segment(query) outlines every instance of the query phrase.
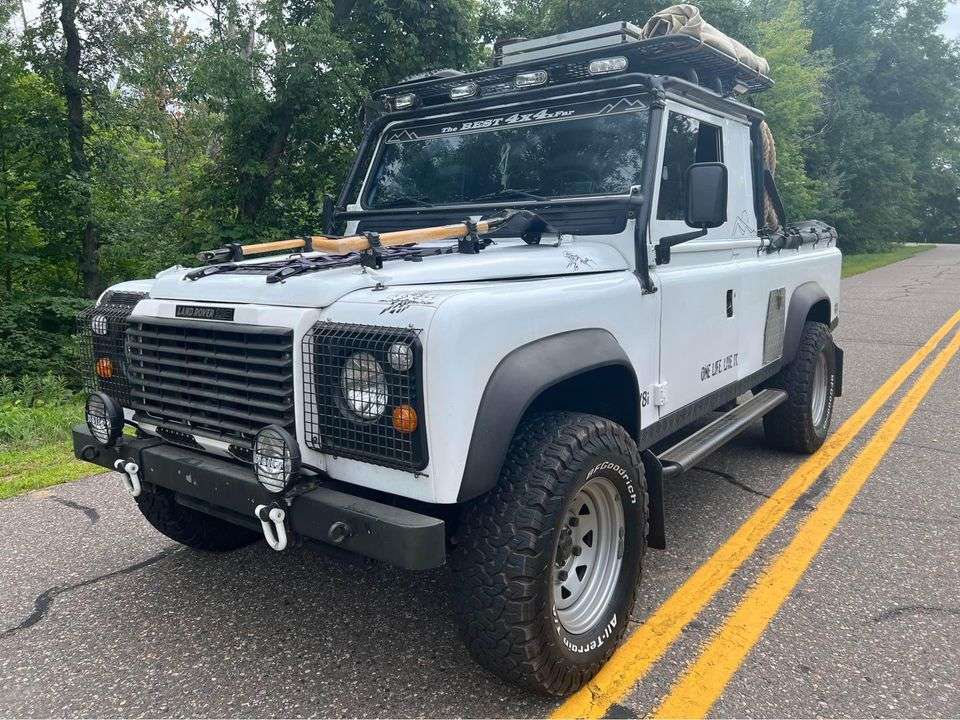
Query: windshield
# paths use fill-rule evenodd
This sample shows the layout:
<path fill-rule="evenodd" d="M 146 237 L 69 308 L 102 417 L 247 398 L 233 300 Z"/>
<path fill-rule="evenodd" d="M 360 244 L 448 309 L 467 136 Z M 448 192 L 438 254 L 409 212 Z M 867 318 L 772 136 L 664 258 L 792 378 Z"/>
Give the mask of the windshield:
<path fill-rule="evenodd" d="M 365 206 L 369 209 L 478 203 L 502 200 L 537 200 L 564 197 L 629 194 L 631 187 L 640 185 L 647 139 L 649 108 L 636 96 L 574 103 L 505 114 L 483 116 L 469 120 L 411 126 L 388 131 L 366 189 Z"/>

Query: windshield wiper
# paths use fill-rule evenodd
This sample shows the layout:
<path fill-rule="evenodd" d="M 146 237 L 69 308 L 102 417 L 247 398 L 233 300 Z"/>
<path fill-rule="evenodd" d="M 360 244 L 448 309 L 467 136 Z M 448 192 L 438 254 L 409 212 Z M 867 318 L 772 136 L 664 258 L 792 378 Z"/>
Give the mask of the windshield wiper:
<path fill-rule="evenodd" d="M 387 201 L 376 205 L 376 209 L 396 207 L 399 205 L 410 204 L 414 204 L 423 207 L 434 207 L 433 203 L 428 202 L 424 198 L 404 195 L 400 195 L 394 197 Z"/>
<path fill-rule="evenodd" d="M 477 202 L 489 200 L 516 198 L 524 198 L 538 201 L 542 201 L 547 198 L 527 190 L 510 188 L 505 188 L 490 193 L 473 198 L 467 202 Z"/>

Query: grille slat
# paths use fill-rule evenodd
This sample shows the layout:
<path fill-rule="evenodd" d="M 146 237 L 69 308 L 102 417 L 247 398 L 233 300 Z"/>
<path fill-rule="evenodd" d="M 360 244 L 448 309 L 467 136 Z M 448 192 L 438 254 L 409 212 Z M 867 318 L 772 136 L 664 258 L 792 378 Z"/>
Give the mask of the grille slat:
<path fill-rule="evenodd" d="M 308 448 L 335 456 L 361 460 L 379 465 L 416 472 L 424 469 L 427 464 L 422 391 L 422 351 L 416 329 L 345 324 L 320 321 L 305 335 L 302 344 L 304 395 L 304 427 Z M 417 429 L 411 433 L 400 432 L 393 426 L 393 412 L 403 406 L 413 407 L 418 419 Z M 376 389 L 353 390 L 355 400 L 367 403 L 370 415 L 364 418 L 351 409 L 345 397 L 346 388 L 359 379 L 367 384 L 372 378 Z M 404 372 L 391 367 L 388 354 L 393 345 L 403 345 L 413 352 L 413 366 Z"/>
<path fill-rule="evenodd" d="M 150 386 L 162 392 L 156 393 L 145 392 L 134 386 L 131 390 L 131 399 L 139 399 L 143 402 L 154 401 L 159 404 L 183 407 L 189 412 L 193 408 L 244 419 L 256 419 L 265 425 L 281 421 L 286 412 L 293 409 L 293 403 L 264 408 L 262 404 L 246 401 L 243 406 L 230 407 L 237 404 L 236 398 L 222 397 L 212 399 L 222 400 L 220 404 L 200 402 L 197 398 L 203 397 L 209 399 L 209 395 L 199 393 L 192 389 L 186 390 L 168 384 Z M 250 406 L 274 412 L 259 413 L 251 411 Z"/>
<path fill-rule="evenodd" d="M 127 354 L 129 367 L 131 406 L 152 422 L 186 432 L 222 439 L 241 446 L 248 446 L 256 432 L 266 425 L 275 424 L 292 431 L 295 417 L 292 357 L 293 353 L 292 331 L 278 328 L 266 328 L 198 321 L 147 320 L 136 318 L 130 321 L 127 333 Z"/>
<path fill-rule="evenodd" d="M 162 384 L 165 378 L 180 381 L 184 381 L 203 388 L 209 387 L 214 389 L 225 388 L 236 390 L 249 394 L 259 394 L 271 396 L 278 390 L 278 383 L 267 385 L 235 382 L 217 377 L 204 376 L 196 373 L 192 374 L 179 373 L 169 369 L 150 368 L 143 366 L 136 369 L 137 376 L 148 376 L 152 384 Z M 285 376 L 288 381 L 289 376 Z"/>
<path fill-rule="evenodd" d="M 218 375 L 223 374 L 238 377 L 270 381 L 282 382 L 292 381 L 292 372 L 275 375 L 269 372 L 247 371 L 241 368 L 232 368 L 221 366 L 216 366 L 206 363 L 200 363 L 156 356 L 140 356 L 141 362 L 168 367 L 181 367 L 202 372 L 207 371 Z"/>
<path fill-rule="evenodd" d="M 273 358 L 241 355 L 236 353 L 204 350 L 194 346 L 177 344 L 173 345 L 166 343 L 162 340 L 150 343 L 130 339 L 129 347 L 148 352 L 155 353 L 158 357 L 161 352 L 167 355 L 182 355 L 188 353 L 191 357 L 219 361 L 241 363 L 248 365 L 261 365 L 269 367 L 283 367 L 289 365 L 289 358 Z"/>

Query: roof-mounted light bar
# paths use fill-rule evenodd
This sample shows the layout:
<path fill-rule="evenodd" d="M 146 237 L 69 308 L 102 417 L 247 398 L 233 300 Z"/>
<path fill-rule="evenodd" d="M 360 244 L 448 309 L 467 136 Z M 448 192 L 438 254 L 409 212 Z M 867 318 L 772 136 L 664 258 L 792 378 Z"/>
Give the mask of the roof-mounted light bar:
<path fill-rule="evenodd" d="M 588 69 L 589 74 L 593 76 L 611 74 L 621 72 L 627 69 L 628 63 L 627 58 L 623 56 L 616 56 L 606 58 L 596 59 L 590 62 Z"/>
<path fill-rule="evenodd" d="M 471 82 L 453 86 L 448 93 L 451 100 L 461 100 L 473 97 L 478 93 L 479 88 L 476 82 Z"/>
<path fill-rule="evenodd" d="M 548 75 L 546 71 L 541 70 L 519 73 L 515 78 L 515 84 L 517 88 L 526 88 L 542 86 L 548 82 Z"/>
<path fill-rule="evenodd" d="M 412 108 L 416 105 L 417 97 L 414 93 L 407 93 L 388 98 L 387 97 L 387 102 L 391 110 L 398 111 L 407 110 Z"/>

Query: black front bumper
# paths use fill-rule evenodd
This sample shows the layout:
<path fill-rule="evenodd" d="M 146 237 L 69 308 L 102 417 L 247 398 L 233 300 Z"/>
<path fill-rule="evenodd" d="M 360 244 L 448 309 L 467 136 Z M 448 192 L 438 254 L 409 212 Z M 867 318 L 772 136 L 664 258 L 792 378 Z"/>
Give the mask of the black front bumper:
<path fill-rule="evenodd" d="M 295 537 L 306 538 L 412 570 L 421 570 L 442 566 L 445 561 L 446 540 L 443 520 L 322 486 L 297 496 L 287 509 L 288 527 Z M 145 493 L 154 485 L 172 490 L 181 504 L 256 530 L 261 529 L 253 511 L 259 504 L 269 505 L 277 499 L 260 486 L 249 468 L 152 438 L 122 437 L 114 448 L 105 448 L 96 444 L 85 425 L 73 428 L 74 450 L 76 457 L 112 470 L 117 459 L 131 460 L 138 463 Z M 331 526 L 344 523 L 349 530 L 345 538 L 342 533 L 333 533 L 340 541 L 335 543 L 330 536 Z"/>

